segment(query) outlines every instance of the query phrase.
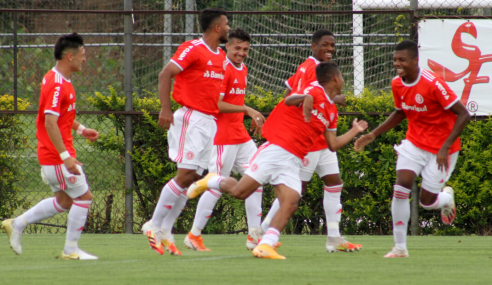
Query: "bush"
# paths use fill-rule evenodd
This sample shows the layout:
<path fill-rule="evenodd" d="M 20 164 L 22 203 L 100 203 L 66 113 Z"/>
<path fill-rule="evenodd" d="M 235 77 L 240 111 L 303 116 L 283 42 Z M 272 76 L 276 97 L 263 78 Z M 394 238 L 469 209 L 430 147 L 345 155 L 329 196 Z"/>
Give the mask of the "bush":
<path fill-rule="evenodd" d="M 18 197 L 21 190 L 15 183 L 22 180 L 23 174 L 21 171 L 21 158 L 18 154 L 20 150 L 24 148 L 27 139 L 24 135 L 24 130 L 25 124 L 21 122 L 18 114 L 0 114 L 0 203 L 0 219 L 10 218 L 13 214 L 14 210 L 20 206 L 24 206 L 24 201 Z M 10 95 L 2 95 L 0 98 L 0 110 L 13 110 L 14 98 Z M 18 99 L 18 110 L 24 110 L 30 105 L 26 100 Z"/>

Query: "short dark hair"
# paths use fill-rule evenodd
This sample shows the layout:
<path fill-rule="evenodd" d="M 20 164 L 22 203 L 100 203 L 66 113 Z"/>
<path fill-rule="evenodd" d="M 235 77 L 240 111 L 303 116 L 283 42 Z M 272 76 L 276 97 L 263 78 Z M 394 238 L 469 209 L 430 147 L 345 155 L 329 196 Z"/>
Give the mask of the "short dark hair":
<path fill-rule="evenodd" d="M 320 43 L 319 42 L 323 36 L 333 36 L 334 38 L 334 34 L 330 31 L 325 29 L 323 29 L 316 31 L 312 36 L 312 43 L 316 44 Z"/>
<path fill-rule="evenodd" d="M 315 70 L 316 72 L 317 81 L 321 84 L 330 82 L 333 78 L 334 77 L 339 74 L 339 72 L 337 64 L 333 62 L 320 62 L 322 63 L 318 64 Z"/>
<path fill-rule="evenodd" d="M 61 60 L 62 58 L 63 52 L 67 49 L 78 49 L 82 46 L 84 45 L 83 40 L 83 39 L 80 35 L 76 33 L 74 33 L 67 35 L 63 35 L 57 39 L 57 41 L 54 48 L 54 55 L 56 60 Z"/>
<path fill-rule="evenodd" d="M 229 40 L 236 39 L 240 40 L 241 41 L 251 42 L 251 36 L 244 30 L 240 28 L 236 28 L 236 29 L 230 31 L 228 37 Z"/>
<path fill-rule="evenodd" d="M 220 18 L 222 15 L 227 16 L 227 12 L 225 10 L 218 8 L 209 8 L 202 11 L 200 17 L 200 25 L 203 32 L 207 31 L 214 23 L 216 19 Z"/>
<path fill-rule="evenodd" d="M 397 44 L 395 48 L 395 51 L 398 51 L 407 50 L 412 59 L 416 57 L 418 57 L 418 48 L 417 43 L 411 40 L 403 40 L 403 41 Z"/>

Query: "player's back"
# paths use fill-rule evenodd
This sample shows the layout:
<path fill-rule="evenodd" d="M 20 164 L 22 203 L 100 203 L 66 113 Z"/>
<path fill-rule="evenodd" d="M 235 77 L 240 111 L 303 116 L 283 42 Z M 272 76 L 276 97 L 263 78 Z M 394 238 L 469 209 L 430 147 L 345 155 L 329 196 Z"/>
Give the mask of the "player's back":
<path fill-rule="evenodd" d="M 61 134 L 64 145 L 71 155 L 75 157 L 75 150 L 73 147 L 72 126 L 76 115 L 75 93 L 71 81 L 65 78 L 53 68 L 43 78 L 41 88 L 40 101 L 37 119 L 36 121 L 37 131 L 36 135 L 38 140 L 38 158 L 41 165 L 53 165 L 63 163 L 57 151 L 47 133 L 45 125 L 45 115 L 48 114 L 58 116 L 57 124 Z"/>
<path fill-rule="evenodd" d="M 313 98 L 313 110 L 311 114 L 311 122 L 305 122 L 302 106 L 289 106 L 285 105 L 285 99 L 280 102 L 274 109 L 265 123 L 262 133 L 267 140 L 272 143 L 280 146 L 302 159 L 308 152 L 316 139 L 323 134 L 330 124 L 331 120 L 335 122 L 337 118 L 336 113 L 336 109 L 331 108 L 333 104 L 325 93 L 323 88 L 313 81 L 313 84 L 304 90 L 305 94 L 309 93 Z"/>
<path fill-rule="evenodd" d="M 215 115 L 218 129 L 214 142 L 215 145 L 229 145 L 245 143 L 251 139 L 244 125 L 244 113 L 219 113 Z M 227 58 L 227 62 L 225 70 L 225 76 L 222 84 L 220 96 L 223 96 L 222 101 L 230 104 L 242 106 L 244 104 L 247 85 L 247 68 L 243 63 L 239 69 Z"/>
<path fill-rule="evenodd" d="M 172 96 L 176 102 L 182 105 L 204 113 L 210 115 L 218 113 L 219 111 L 217 104 L 218 103 L 221 84 L 224 77 L 225 53 L 220 47 L 215 51 L 211 50 L 202 39 L 198 39 L 185 42 L 181 44 L 172 58 L 171 61 L 182 70 L 175 78 Z"/>

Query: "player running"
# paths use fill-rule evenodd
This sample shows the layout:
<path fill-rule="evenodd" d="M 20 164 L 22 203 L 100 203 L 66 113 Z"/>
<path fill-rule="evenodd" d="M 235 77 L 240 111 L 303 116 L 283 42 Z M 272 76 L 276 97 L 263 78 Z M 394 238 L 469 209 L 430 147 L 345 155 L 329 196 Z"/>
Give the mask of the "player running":
<path fill-rule="evenodd" d="M 296 209 L 301 195 L 301 181 L 299 175 L 300 167 L 303 159 L 317 138 L 324 133 L 330 149 L 335 151 L 351 141 L 355 136 L 367 128 L 367 122 L 354 120 L 352 129 L 343 135 L 336 138 L 337 110 L 332 98 L 341 93 L 341 89 L 344 81 L 340 72 L 334 63 L 325 62 L 319 64 L 316 68 L 317 82 L 314 82 L 304 90 L 303 95 L 291 95 L 279 103 L 268 118 L 263 128 L 263 136 L 268 140 L 258 150 L 241 180 L 237 182 L 234 178 L 218 176 L 214 173 L 210 173 L 204 178 L 192 184 L 187 194 L 191 199 L 210 188 L 219 190 L 239 199 L 245 199 L 260 186 L 269 183 L 273 185 L 275 193 L 280 203 L 280 207 L 273 219 L 269 228 L 263 236 L 260 243 L 253 251 L 254 257 L 273 259 L 285 259 L 285 257 L 278 254 L 274 248 L 278 242 L 280 233 L 285 227 L 289 219 Z"/>
<path fill-rule="evenodd" d="M 43 200 L 15 219 L 9 219 L 2 222 L 2 226 L 8 235 L 12 249 L 18 254 L 22 254 L 22 248 L 20 240 L 23 230 L 29 225 L 68 211 L 67 232 L 65 246 L 60 258 L 66 259 L 95 260 L 99 258 L 85 252 L 78 247 L 78 241 L 85 225 L 88 213 L 93 197 L 86 180 L 81 164 L 76 158 L 76 152 L 73 146 L 72 130 L 93 142 L 98 138 L 99 134 L 96 130 L 87 128 L 75 120 L 76 110 L 76 99 L 75 92 L 70 79 L 73 73 L 81 71 L 86 58 L 83 38 L 74 32 L 73 34 L 61 36 L 55 44 L 54 53 L 57 65 L 44 76 L 41 87 L 40 102 L 36 124 L 38 144 L 37 148 L 38 158 L 41 168 L 41 175 L 44 182 L 49 185 L 54 193 L 54 197 L 48 198 Z"/>
<path fill-rule="evenodd" d="M 244 104 L 247 85 L 247 67 L 243 62 L 248 55 L 251 39 L 249 34 L 240 28 L 230 31 L 226 45 L 227 52 L 225 73 L 218 105 L 220 113 L 215 115 L 218 129 L 214 142 L 214 146 L 208 167 L 209 171 L 225 177 L 230 176 L 231 171 L 243 175 L 250 158 L 256 153 L 257 148 L 243 124 L 244 113 L 252 118 L 252 126 L 256 126 L 256 132 L 260 131 L 265 119 L 260 113 Z M 192 229 L 185 238 L 184 243 L 186 247 L 199 251 L 209 251 L 203 243 L 201 233 L 212 214 L 214 208 L 222 193 L 215 188 L 205 192 L 199 200 Z M 250 236 L 255 229 L 259 227 L 261 221 L 262 207 L 261 209 L 263 187 L 259 187 L 254 193 L 245 200 L 246 211 L 248 226 L 248 238 L 246 244 L 247 248 L 251 250 L 257 245 Z"/>
<path fill-rule="evenodd" d="M 323 133 L 318 138 L 302 161 L 300 175 L 304 194 L 315 170 L 324 182 L 324 192 L 323 205 L 325 213 L 327 225 L 327 235 L 326 250 L 329 252 L 341 251 L 350 252 L 358 250 L 363 247 L 359 244 L 352 244 L 340 236 L 339 224 L 341 220 L 342 209 L 341 198 L 343 183 L 340 177 L 337 154 L 328 148 L 324 135 Z M 335 38 L 331 31 L 321 29 L 315 32 L 312 37 L 312 55 L 301 64 L 294 75 L 288 79 L 285 83 L 291 94 L 302 92 L 311 83 L 316 80 L 316 73 L 315 68 L 321 62 L 330 62 L 335 54 Z M 253 232 L 253 238 L 259 241 L 268 228 L 271 220 L 279 208 L 278 198 L 276 199 L 260 228 Z M 339 94 L 333 100 L 336 104 L 345 105 L 345 96 Z"/>
<path fill-rule="evenodd" d="M 455 167 L 460 149 L 460 141 L 459 136 L 469 120 L 469 114 L 454 92 L 447 85 L 444 80 L 430 71 L 419 68 L 417 44 L 409 39 L 397 44 L 393 56 L 393 64 L 398 74 L 392 81 L 392 88 L 396 110 L 379 126 L 368 134 L 360 137 L 355 143 L 355 150 L 360 151 L 382 133 L 390 130 L 399 124 L 406 118 L 409 122 L 406 137 L 399 146 L 395 146 L 398 156 L 396 167 L 396 179 L 391 207 L 395 245 L 384 257 L 389 258 L 409 256 L 406 241 L 410 211 L 409 198 L 412 186 L 417 176 L 422 175 L 422 188 L 420 194 L 420 202 L 423 208 L 428 210 L 441 209 L 442 221 L 446 224 L 451 224 L 456 215 L 454 192 L 451 187 L 443 187 L 449 179 Z"/>
<path fill-rule="evenodd" d="M 177 163 L 177 175 L 164 186 L 162 190 L 151 219 L 143 225 L 142 231 L 148 238 L 151 248 L 162 255 L 165 249 L 173 254 L 182 255 L 175 246 L 171 232 L 175 219 L 179 216 L 187 201 L 186 192 L 187 188 L 193 181 L 197 180 L 207 167 L 213 147 L 214 138 L 217 131 L 217 127 L 214 116 L 219 112 L 218 104 L 222 82 L 224 78 L 225 54 L 218 44 L 227 42 L 227 36 L 230 29 L 226 11 L 219 9 L 208 9 L 201 11 L 200 24 L 203 31 L 203 38 L 182 43 L 170 61 L 159 74 L 159 84 L 158 88 L 162 109 L 159 116 L 159 126 L 164 129 L 168 129 L 169 157 Z M 173 90 L 173 99 L 183 107 L 173 113 L 171 109 L 170 94 L 172 83 L 172 78 L 175 78 Z"/>

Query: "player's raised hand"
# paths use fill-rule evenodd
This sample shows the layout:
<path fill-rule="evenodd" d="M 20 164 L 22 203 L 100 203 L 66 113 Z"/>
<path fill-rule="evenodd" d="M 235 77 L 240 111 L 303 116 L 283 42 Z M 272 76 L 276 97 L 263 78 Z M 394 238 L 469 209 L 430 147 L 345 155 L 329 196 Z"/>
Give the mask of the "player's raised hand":
<path fill-rule="evenodd" d="M 92 142 L 93 142 L 99 138 L 99 132 L 96 130 L 87 128 L 83 130 L 82 135 L 84 138 L 88 139 Z"/>
<path fill-rule="evenodd" d="M 375 135 L 371 133 L 364 135 L 357 139 L 354 144 L 354 149 L 359 152 L 363 150 L 365 146 L 375 140 Z"/>
<path fill-rule="evenodd" d="M 64 163 L 69 173 L 76 175 L 80 175 L 81 174 L 77 166 L 78 165 L 83 165 L 83 164 L 73 157 L 70 157 L 66 159 L 65 158 Z"/>
<path fill-rule="evenodd" d="M 159 127 L 160 127 L 165 130 L 168 130 L 171 124 L 173 124 L 173 113 L 171 109 L 172 108 L 162 108 L 159 115 L 159 121 L 158 123 Z"/>
<path fill-rule="evenodd" d="M 310 95 L 306 95 L 304 98 L 302 105 L 303 105 L 303 113 L 305 121 L 306 122 L 310 122 L 313 108 L 313 97 Z"/>
<path fill-rule="evenodd" d="M 437 158 L 438 170 L 443 172 L 448 170 L 448 162 L 449 148 L 443 147 L 438 151 Z"/>
<path fill-rule="evenodd" d="M 336 95 L 333 100 L 334 103 L 338 105 L 345 106 L 346 106 L 346 96 L 344 95 Z"/>
<path fill-rule="evenodd" d="M 359 121 L 358 120 L 356 117 L 353 122 L 353 128 L 356 129 L 359 133 L 365 131 L 367 129 L 368 125 L 368 123 L 367 122 L 363 120 Z"/>

